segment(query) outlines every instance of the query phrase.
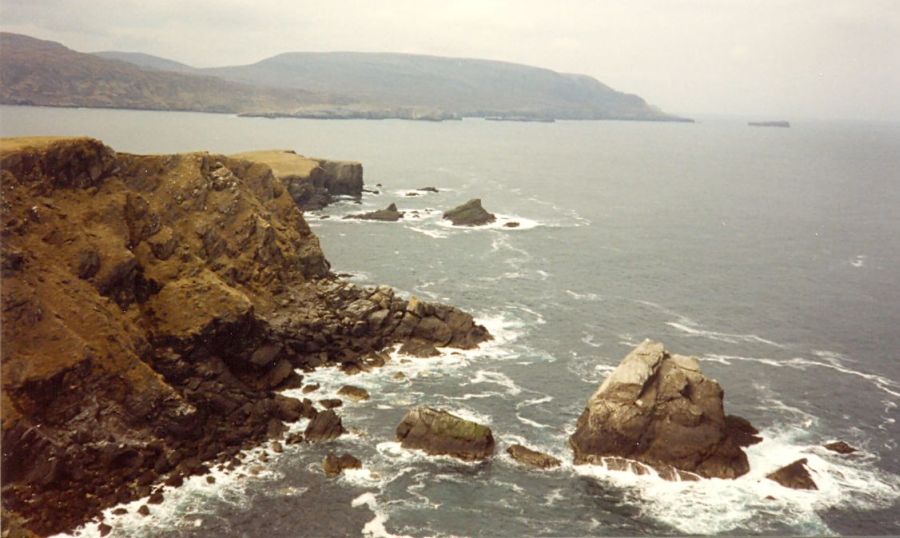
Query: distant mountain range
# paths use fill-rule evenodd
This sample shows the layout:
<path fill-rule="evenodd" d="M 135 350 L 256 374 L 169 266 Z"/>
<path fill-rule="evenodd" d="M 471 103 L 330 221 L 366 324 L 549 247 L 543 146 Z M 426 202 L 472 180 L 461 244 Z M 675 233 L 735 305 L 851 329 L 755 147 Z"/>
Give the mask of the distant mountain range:
<path fill-rule="evenodd" d="M 450 119 L 473 117 L 532 119 L 612 119 L 662 121 L 687 121 L 650 106 L 639 96 L 618 92 L 589 76 L 560 73 L 545 69 L 498 61 L 401 54 L 344 52 L 322 53 L 299 52 L 282 54 L 248 65 L 201 69 L 144 53 L 108 51 L 89 54 L 73 51 L 60 44 L 13 33 L 0 33 L 0 104 L 206 111 L 272 117 Z"/>

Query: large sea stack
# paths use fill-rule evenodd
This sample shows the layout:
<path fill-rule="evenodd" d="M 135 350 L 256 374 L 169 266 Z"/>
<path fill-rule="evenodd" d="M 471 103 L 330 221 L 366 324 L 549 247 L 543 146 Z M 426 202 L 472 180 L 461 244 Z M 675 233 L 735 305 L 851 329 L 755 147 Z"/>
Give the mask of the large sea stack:
<path fill-rule="evenodd" d="M 275 389 L 300 386 L 298 371 L 332 362 L 355 372 L 383 362 L 377 353 L 386 346 L 432 335 L 417 328 L 442 324 L 452 333 L 434 345 L 470 348 L 491 336 L 468 315 L 449 306 L 402 300 L 387 286 L 363 288 L 336 279 L 295 201 L 267 164 L 205 153 L 143 156 L 117 153 L 99 141 L 86 138 L 35 138 L 0 140 L 2 178 L 2 499 L 4 518 L 18 518 L 35 533 L 50 534 L 70 530 L 111 505 L 149 495 L 158 483 L 180 484 L 183 476 L 206 472 L 213 461 L 231 462 L 238 451 L 283 434 L 285 421 L 316 417 L 306 433 L 310 440 L 328 440 L 344 431 L 339 417 L 329 410 L 317 414 L 312 404 L 274 394 Z"/>
<path fill-rule="evenodd" d="M 757 432 L 745 419 L 724 415 L 723 391 L 717 382 L 702 375 L 697 358 L 669 354 L 661 344 L 647 340 L 634 349 L 607 378 L 589 400 L 570 439 L 576 464 L 598 464 L 617 463 L 626 458 L 651 466 L 667 479 L 704 477 L 735 478 L 748 472 L 749 464 L 742 447 L 758 442 Z"/>

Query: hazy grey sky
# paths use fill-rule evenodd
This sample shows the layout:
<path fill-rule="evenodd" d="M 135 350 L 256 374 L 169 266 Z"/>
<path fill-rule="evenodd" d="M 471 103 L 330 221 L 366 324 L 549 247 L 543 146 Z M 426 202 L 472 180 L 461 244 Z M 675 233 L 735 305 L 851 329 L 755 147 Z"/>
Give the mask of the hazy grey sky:
<path fill-rule="evenodd" d="M 666 111 L 678 114 L 722 114 L 782 118 L 817 118 L 900 119 L 900 0 L 649 0 L 645 1 L 577 0 L 402 0 L 378 2 L 369 0 L 107 0 L 85 1 L 49 0 L 0 0 L 0 28 L 60 42 L 78 51 L 121 50 L 146 52 L 198 66 L 247 64 L 281 52 L 346 50 L 404 52 L 499 59 L 590 75 L 619 90 L 636 93 Z"/>

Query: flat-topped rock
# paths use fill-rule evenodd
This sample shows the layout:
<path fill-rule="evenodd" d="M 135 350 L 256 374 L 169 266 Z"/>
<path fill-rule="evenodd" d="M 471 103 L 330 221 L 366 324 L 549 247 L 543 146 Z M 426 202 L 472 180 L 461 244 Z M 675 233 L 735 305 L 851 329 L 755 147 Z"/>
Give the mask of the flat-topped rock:
<path fill-rule="evenodd" d="M 231 157 L 265 165 L 270 167 L 275 175 L 284 185 L 298 206 L 304 210 L 320 209 L 332 202 L 334 196 L 348 196 L 360 198 L 363 190 L 363 172 L 361 163 L 349 161 L 336 161 L 306 157 L 289 150 L 265 150 L 239 153 Z"/>
<path fill-rule="evenodd" d="M 491 223 L 496 220 L 496 216 L 484 209 L 480 199 L 473 199 L 448 211 L 443 214 L 443 218 L 451 221 L 453 225 L 460 226 L 477 226 Z"/>
<path fill-rule="evenodd" d="M 507 447 L 507 452 L 513 459 L 522 464 L 531 467 L 542 469 L 547 469 L 557 467 L 562 464 L 559 459 L 544 453 L 531 449 L 519 444 L 515 444 Z"/>
<path fill-rule="evenodd" d="M 723 391 L 716 381 L 704 376 L 696 358 L 668 354 L 661 344 L 647 340 L 634 349 L 604 381 L 590 399 L 569 441 L 577 464 L 593 463 L 604 464 L 607 457 L 619 457 L 653 466 L 665 477 L 678 475 L 673 470 L 687 471 L 704 477 L 733 478 L 743 475 L 749 470 L 748 460 L 741 447 L 760 441 L 757 432 L 747 420 L 724 415 Z"/>
<path fill-rule="evenodd" d="M 397 438 L 403 447 L 423 450 L 431 455 L 447 455 L 466 460 L 474 460 L 485 459 L 493 454 L 495 444 L 490 428 L 461 418 L 444 411 L 428 407 L 418 407 L 409 411 L 396 429 Z"/>

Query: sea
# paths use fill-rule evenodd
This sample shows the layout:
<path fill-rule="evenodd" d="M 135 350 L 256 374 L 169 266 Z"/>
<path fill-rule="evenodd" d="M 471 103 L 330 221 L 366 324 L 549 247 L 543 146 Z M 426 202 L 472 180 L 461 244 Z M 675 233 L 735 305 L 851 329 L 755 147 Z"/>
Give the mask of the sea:
<path fill-rule="evenodd" d="M 710 119 L 691 124 L 606 121 L 492 122 L 475 119 L 439 123 L 406 121 L 268 119 L 181 112 L 0 107 L 1 135 L 90 135 L 123 153 L 207 152 L 224 153 L 283 147 L 309 156 L 362 161 L 368 194 L 305 214 L 334 269 L 359 285 L 389 284 L 405 295 L 453 304 L 474 314 L 496 338 L 477 349 L 422 360 L 396 354 L 386 367 L 350 377 L 328 367 L 306 375 L 306 381 L 322 385 L 315 398 L 333 397 L 344 383 L 364 387 L 373 396 L 366 402 L 347 401 L 339 411 L 350 433 L 324 445 L 287 445 L 280 454 L 265 445 L 247 453 L 243 467 L 189 480 L 143 517 L 135 513 L 142 500 L 125 505 L 127 515 L 105 514 L 114 536 L 187 537 L 401 536 L 786 535 L 900 535 L 900 123 L 795 121 L 789 129 L 749 127 L 743 118 Z M 567 440 L 590 395 L 631 349 L 646 338 L 662 342 L 670 352 L 698 356 L 703 371 L 724 387 L 726 412 L 745 417 L 760 429 L 763 441 L 747 450 L 752 471 L 738 479 L 674 482 L 591 466 L 574 466 Z M 490 426 L 498 445 L 495 456 L 483 463 L 467 463 L 400 448 L 393 432 L 407 410 L 420 404 L 437 407 Z M 479 229 L 455 228 L 441 218 L 443 211 L 476 197 L 499 221 Z M 805 457 L 818 490 L 789 490 L 766 478 L 768 472 Z M 514 442 L 560 457 L 561 467 L 541 472 L 522 467 L 505 454 Z M 329 480 L 320 468 L 328 451 L 355 454 L 364 466 Z M 399 223 L 342 220 L 343 215 L 383 208 L 392 202 L 410 215 Z M 844 440 L 860 450 L 846 457 L 820 447 L 831 440 Z M 75 531 L 74 536 L 98 536 L 96 522 Z"/>

